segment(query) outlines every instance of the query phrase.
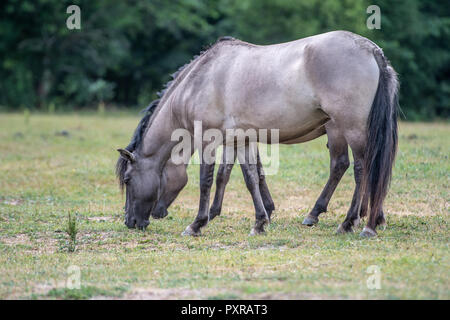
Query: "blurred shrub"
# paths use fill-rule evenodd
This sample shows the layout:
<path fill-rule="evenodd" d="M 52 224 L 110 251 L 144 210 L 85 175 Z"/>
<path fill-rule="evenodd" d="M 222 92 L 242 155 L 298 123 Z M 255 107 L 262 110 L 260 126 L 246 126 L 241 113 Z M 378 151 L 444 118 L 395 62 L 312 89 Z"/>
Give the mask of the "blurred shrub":
<path fill-rule="evenodd" d="M 98 107 L 99 103 L 109 102 L 124 106 L 146 105 L 176 69 L 187 62 L 206 45 L 215 41 L 219 36 L 230 35 L 246 41 L 262 44 L 278 43 L 337 29 L 349 30 L 372 39 L 381 46 L 400 75 L 401 83 L 401 105 L 409 120 L 449 117 L 450 105 L 450 38 L 450 8 L 444 1 L 416 0 L 345 0 L 341 1 L 329 0 L 190 0 L 178 2 L 158 0 L 146 1 L 128 0 L 124 1 L 6 0 L 0 6 L 0 104 L 12 109 L 24 108 L 48 110 L 57 108 Z M 75 3 L 81 7 L 81 30 L 67 30 L 66 25 L 66 7 Z M 367 30 L 366 25 L 366 8 L 373 3 L 381 7 L 381 30 Z"/>

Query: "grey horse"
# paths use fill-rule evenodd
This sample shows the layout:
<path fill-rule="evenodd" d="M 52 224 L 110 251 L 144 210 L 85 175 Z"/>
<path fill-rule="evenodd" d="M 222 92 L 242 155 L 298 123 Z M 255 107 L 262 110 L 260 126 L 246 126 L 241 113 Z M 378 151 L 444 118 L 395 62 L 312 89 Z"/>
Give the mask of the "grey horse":
<path fill-rule="evenodd" d="M 279 143 L 299 143 L 314 139 L 326 133 L 333 143 L 329 143 L 332 159 L 338 159 L 334 165 L 338 167 L 337 174 L 333 177 L 333 169 L 322 199 L 327 200 L 348 165 L 347 144 L 353 150 L 356 185 L 352 202 L 344 222 L 338 228 L 338 232 L 349 232 L 370 209 L 368 221 L 360 235 L 367 237 L 376 236 L 376 226 L 384 222 L 382 205 L 388 189 L 397 147 L 397 108 L 398 86 L 397 75 L 379 47 L 370 40 L 346 31 L 336 31 L 281 44 L 260 46 L 229 38 L 224 41 L 219 41 L 196 58 L 176 76 L 163 95 L 157 109 L 142 134 L 142 140 L 133 152 L 121 151 L 121 157 L 128 159 L 120 178 L 126 184 L 127 200 L 126 211 L 136 218 L 136 225 L 143 229 L 149 224 L 148 219 L 165 189 L 166 179 L 165 167 L 177 142 L 171 140 L 172 131 L 182 127 L 193 135 L 195 121 L 201 121 L 203 128 L 214 128 L 224 132 L 228 129 L 279 129 Z M 260 191 L 258 165 L 244 161 L 241 166 L 255 206 L 256 219 L 252 234 L 262 233 L 269 219 Z M 200 164 L 200 202 L 198 214 L 193 223 L 186 228 L 185 234 L 195 235 L 209 222 L 209 196 L 215 164 L 204 163 Z M 317 204 L 304 223 L 315 224 L 327 201 Z"/>
<path fill-rule="evenodd" d="M 303 225 L 311 226 L 317 223 L 319 214 L 327 211 L 328 204 L 335 190 L 343 175 L 350 165 L 348 154 L 348 147 L 344 139 L 336 139 L 332 125 L 327 123 L 328 130 L 333 134 L 329 134 L 327 145 L 330 155 L 330 177 L 309 215 L 303 220 Z M 150 214 L 153 218 L 158 219 L 165 218 L 168 214 L 168 209 L 178 195 L 188 182 L 188 178 L 186 170 L 187 164 L 176 165 L 169 160 L 164 169 L 164 174 L 166 178 L 166 182 L 160 198 L 155 208 Z M 209 222 L 221 214 L 226 185 L 228 184 L 231 172 L 236 159 L 228 163 L 223 159 L 217 172 L 216 179 L 216 190 L 213 203 L 210 208 L 209 217 Z M 265 209 L 270 219 L 275 206 L 266 182 L 258 152 L 258 162 L 259 186 Z M 128 155 L 119 157 L 117 164 L 117 175 L 119 178 L 124 174 L 120 172 L 126 169 L 128 159 L 135 148 L 135 142 L 142 130 L 136 130 L 132 142 L 126 149 L 120 149 L 120 152 Z M 132 216 L 129 210 L 124 223 L 130 228 L 135 228 L 136 224 L 136 219 Z M 158 101 L 153 101 L 145 111 L 148 115 L 152 114 L 157 105 Z M 144 116 L 138 127 L 146 126 L 150 117 Z M 124 181 L 120 180 L 122 189 L 124 186 Z M 365 212 L 360 212 L 361 216 L 365 215 Z M 379 218 L 383 219 L 382 214 Z M 223 156 L 227 154 L 224 151 Z"/>

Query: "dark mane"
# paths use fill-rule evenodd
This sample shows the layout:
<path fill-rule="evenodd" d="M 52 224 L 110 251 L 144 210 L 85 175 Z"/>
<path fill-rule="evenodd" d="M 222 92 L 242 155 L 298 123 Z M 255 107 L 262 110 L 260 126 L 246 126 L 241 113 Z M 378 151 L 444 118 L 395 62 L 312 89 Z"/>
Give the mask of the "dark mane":
<path fill-rule="evenodd" d="M 149 125 L 151 119 L 167 91 L 174 85 L 183 71 L 201 56 L 203 55 L 218 43 L 226 41 L 231 41 L 235 40 L 234 38 L 227 36 L 220 38 L 212 45 L 206 48 L 197 55 L 193 57 L 190 61 L 181 67 L 174 73 L 171 76 L 171 80 L 164 85 L 162 90 L 157 93 L 158 98 L 150 103 L 146 108 L 141 111 L 144 115 L 134 132 L 131 141 L 125 149 L 132 152 L 138 149 L 141 145 L 145 133 Z M 124 188 L 124 177 L 127 166 L 127 160 L 120 156 L 119 157 L 116 164 L 116 175 L 118 179 L 121 190 Z"/>
<path fill-rule="evenodd" d="M 131 141 L 125 149 L 131 152 L 135 151 L 140 145 L 142 141 L 143 135 L 148 125 L 150 119 L 158 105 L 161 99 L 156 99 L 149 104 L 146 108 L 141 111 L 144 115 L 134 132 Z M 116 176 L 118 177 L 119 181 L 120 188 L 123 189 L 124 185 L 124 177 L 127 165 L 127 160 L 120 155 L 116 164 Z"/>

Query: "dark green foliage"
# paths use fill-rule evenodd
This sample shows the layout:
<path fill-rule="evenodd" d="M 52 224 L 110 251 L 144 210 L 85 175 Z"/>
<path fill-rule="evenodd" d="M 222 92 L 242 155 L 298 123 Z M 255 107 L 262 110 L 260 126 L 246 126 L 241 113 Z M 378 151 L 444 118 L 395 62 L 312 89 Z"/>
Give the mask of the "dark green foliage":
<path fill-rule="evenodd" d="M 448 117 L 450 113 L 450 6 L 445 1 L 407 0 L 390 1 L 386 0 L 373 1 L 382 8 L 382 32 L 373 31 L 374 35 L 373 39 L 381 46 L 400 75 L 401 87 L 401 105 L 408 119 L 412 120 L 419 119 L 428 119 L 436 117 Z"/>
<path fill-rule="evenodd" d="M 450 36 L 450 13 L 445 1 L 413 0 L 388 1 L 350 0 L 342 1 L 326 0 L 241 0 L 139 1 L 135 0 L 117 1 L 6 0 L 0 6 L 0 105 L 12 110 L 21 109 L 51 111 L 89 106 L 103 109 L 103 102 L 124 106 L 145 106 L 154 98 L 156 93 L 169 78 L 169 74 L 188 61 L 204 47 L 224 35 L 230 35 L 253 43 L 266 44 L 288 41 L 332 30 L 345 29 L 368 37 L 381 46 L 400 75 L 402 86 L 400 97 L 402 108 L 408 119 L 429 119 L 449 116 L 450 106 Z M 81 30 L 66 29 L 66 7 L 75 3 L 81 7 Z M 369 30 L 366 26 L 366 7 L 376 3 L 381 9 L 381 30 Z"/>

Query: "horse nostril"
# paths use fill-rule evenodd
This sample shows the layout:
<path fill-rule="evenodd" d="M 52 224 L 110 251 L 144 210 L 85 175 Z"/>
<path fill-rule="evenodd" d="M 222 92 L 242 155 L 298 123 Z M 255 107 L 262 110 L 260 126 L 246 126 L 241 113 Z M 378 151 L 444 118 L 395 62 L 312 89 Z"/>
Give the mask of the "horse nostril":
<path fill-rule="evenodd" d="M 132 229 L 136 227 L 136 219 L 132 218 L 130 218 L 126 217 L 125 220 L 125 224 L 128 228 Z"/>
<path fill-rule="evenodd" d="M 141 223 L 137 224 L 138 229 L 144 231 L 147 227 L 149 225 L 149 221 L 147 220 L 142 221 Z"/>
<path fill-rule="evenodd" d="M 168 213 L 166 209 L 164 208 L 160 208 L 155 210 L 154 210 L 151 215 L 154 219 L 160 219 L 166 217 Z"/>

